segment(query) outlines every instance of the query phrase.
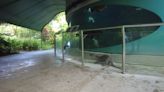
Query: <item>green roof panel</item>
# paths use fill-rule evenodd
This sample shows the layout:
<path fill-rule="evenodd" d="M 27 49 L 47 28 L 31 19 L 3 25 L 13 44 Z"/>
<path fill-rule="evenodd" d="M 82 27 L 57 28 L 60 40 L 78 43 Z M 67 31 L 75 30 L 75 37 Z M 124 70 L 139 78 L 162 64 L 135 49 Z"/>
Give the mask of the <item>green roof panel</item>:
<path fill-rule="evenodd" d="M 0 3 L 0 21 L 2 22 L 6 22 L 17 25 L 32 29 L 36 30 L 41 31 L 43 27 L 53 19 L 55 15 L 59 13 L 60 12 L 65 10 L 65 0 L 1 0 Z"/>

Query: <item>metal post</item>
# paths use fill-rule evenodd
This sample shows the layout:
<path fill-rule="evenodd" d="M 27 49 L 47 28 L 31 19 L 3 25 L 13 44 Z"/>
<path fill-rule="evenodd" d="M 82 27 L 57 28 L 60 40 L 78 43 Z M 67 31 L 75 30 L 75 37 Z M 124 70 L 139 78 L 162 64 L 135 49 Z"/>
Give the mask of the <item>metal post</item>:
<path fill-rule="evenodd" d="M 81 37 L 81 58 L 82 66 L 84 66 L 84 41 L 83 30 L 80 31 Z"/>
<path fill-rule="evenodd" d="M 62 62 L 65 62 L 64 53 L 64 36 L 62 31 Z"/>
<path fill-rule="evenodd" d="M 124 75 L 125 71 L 125 67 L 126 53 L 126 39 L 125 28 L 126 27 L 122 26 L 122 72 Z"/>
<path fill-rule="evenodd" d="M 43 45 L 42 38 L 43 40 L 42 34 L 42 30 L 41 32 L 41 48 L 39 49 L 42 49 L 42 43 Z"/>
<path fill-rule="evenodd" d="M 56 34 L 54 34 L 54 56 L 56 57 L 57 56 L 56 53 L 56 45 L 57 47 L 56 42 Z"/>

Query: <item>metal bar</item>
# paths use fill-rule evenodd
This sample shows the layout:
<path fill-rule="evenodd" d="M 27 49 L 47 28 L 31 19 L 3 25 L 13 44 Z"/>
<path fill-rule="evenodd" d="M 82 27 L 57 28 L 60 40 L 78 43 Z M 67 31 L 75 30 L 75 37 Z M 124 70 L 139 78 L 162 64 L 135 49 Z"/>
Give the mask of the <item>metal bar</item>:
<path fill-rule="evenodd" d="M 83 51 L 86 53 L 94 54 L 107 55 L 111 55 L 113 54 L 107 53 L 99 52 L 87 51 Z"/>
<path fill-rule="evenodd" d="M 107 30 L 120 28 L 121 30 L 122 26 L 124 26 L 126 28 L 130 27 L 128 28 L 133 27 L 145 27 L 156 26 L 160 26 L 164 25 L 164 21 L 163 23 L 154 23 L 146 24 L 142 24 L 128 25 L 116 26 L 112 27 L 96 28 L 97 29 L 82 29 L 86 31 L 84 32 L 91 31 L 95 31 L 99 30 L 100 31 Z M 75 32 L 77 31 L 72 31 Z M 67 32 L 66 31 L 66 33 L 67 33 Z"/>
<path fill-rule="evenodd" d="M 54 56 L 56 57 L 57 56 L 56 53 L 56 45 L 57 47 L 56 42 L 56 34 L 54 34 Z"/>
<path fill-rule="evenodd" d="M 129 25 L 124 25 L 125 29 L 126 28 L 139 27 L 147 27 L 156 26 L 160 26 L 164 25 L 164 23 L 152 23 L 150 24 L 141 24 Z"/>
<path fill-rule="evenodd" d="M 42 49 L 43 42 L 42 41 L 43 37 L 42 34 L 42 30 L 40 34 L 41 34 L 41 45 L 40 49 Z"/>
<path fill-rule="evenodd" d="M 89 31 L 95 31 L 99 30 L 100 31 L 107 30 L 120 28 L 121 30 L 122 26 L 126 27 L 124 28 L 133 27 L 145 27 L 156 26 L 160 26 L 164 25 L 164 23 L 153 23 L 149 24 L 142 24 L 128 25 L 116 26 L 112 27 L 99 28 L 95 29 L 82 29 L 86 31 L 84 32 Z"/>
<path fill-rule="evenodd" d="M 81 37 L 81 56 L 82 66 L 84 66 L 84 41 L 83 30 L 80 31 Z"/>
<path fill-rule="evenodd" d="M 86 31 L 95 31 L 99 30 L 100 31 L 107 30 L 120 28 L 121 30 L 122 26 L 116 26 L 114 27 L 108 27 L 102 28 L 90 29 L 84 29 L 86 33 Z"/>
<path fill-rule="evenodd" d="M 64 51 L 64 36 L 62 31 L 62 62 L 65 62 Z"/>
<path fill-rule="evenodd" d="M 122 71 L 123 75 L 125 72 L 125 68 L 126 54 L 126 39 L 125 28 L 126 27 L 122 26 Z"/>

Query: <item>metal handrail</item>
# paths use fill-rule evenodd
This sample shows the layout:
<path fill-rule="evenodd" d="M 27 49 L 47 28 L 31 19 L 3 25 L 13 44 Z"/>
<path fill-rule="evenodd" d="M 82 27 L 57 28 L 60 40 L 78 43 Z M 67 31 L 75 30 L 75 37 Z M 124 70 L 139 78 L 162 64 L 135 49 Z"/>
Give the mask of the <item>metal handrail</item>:
<path fill-rule="evenodd" d="M 154 23 L 142 24 L 138 24 L 128 25 L 124 25 L 111 27 L 98 28 L 92 29 L 81 29 L 85 31 L 85 32 L 90 31 L 96 31 L 100 30 L 100 31 L 114 29 L 119 29 L 120 27 L 120 29 L 124 26 L 126 28 L 139 27 L 147 27 L 156 26 L 160 26 L 164 25 L 164 22 L 160 22 L 162 23 Z"/>

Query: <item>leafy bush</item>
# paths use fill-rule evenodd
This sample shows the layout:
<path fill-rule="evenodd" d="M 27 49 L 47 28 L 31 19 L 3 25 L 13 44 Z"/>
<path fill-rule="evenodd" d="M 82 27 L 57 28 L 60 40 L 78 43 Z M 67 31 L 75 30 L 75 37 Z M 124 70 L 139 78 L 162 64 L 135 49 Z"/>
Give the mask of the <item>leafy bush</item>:
<path fill-rule="evenodd" d="M 3 39 L 5 38 L 0 37 L 0 56 L 3 55 L 7 54 L 11 52 L 11 46 L 9 42 L 8 44 L 8 42 Z"/>
<path fill-rule="evenodd" d="M 40 44 L 37 40 L 33 40 L 27 39 L 29 40 L 24 40 L 23 43 L 23 49 L 22 50 L 28 51 L 35 50 L 39 50 L 40 48 L 39 49 L 40 45 Z"/>
<path fill-rule="evenodd" d="M 24 51 L 28 51 L 37 50 L 44 49 L 44 50 L 52 48 L 52 44 L 49 42 L 43 42 L 41 47 L 41 43 L 40 40 L 36 39 L 19 39 L 13 38 L 15 39 L 8 38 L 7 40 L 11 45 L 12 50 L 13 52 Z"/>

